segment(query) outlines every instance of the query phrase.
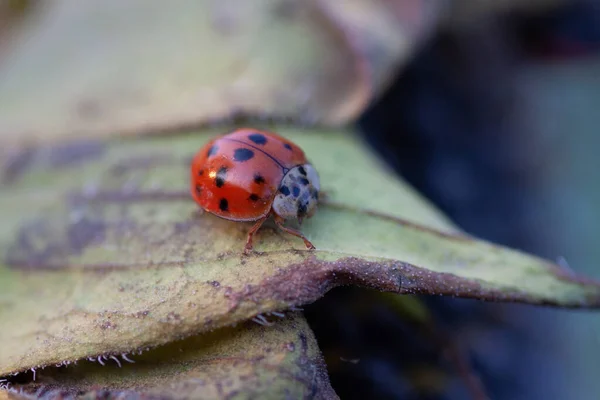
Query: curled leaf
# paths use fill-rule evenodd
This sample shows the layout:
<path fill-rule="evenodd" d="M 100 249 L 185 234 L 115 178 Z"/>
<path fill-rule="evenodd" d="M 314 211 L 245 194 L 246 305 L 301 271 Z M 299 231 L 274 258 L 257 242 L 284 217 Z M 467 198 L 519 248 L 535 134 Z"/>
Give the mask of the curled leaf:
<path fill-rule="evenodd" d="M 75 396 L 108 397 L 148 396 L 154 398 L 286 398 L 305 398 L 328 399 L 337 398 L 330 385 L 322 358 L 311 330 L 302 316 L 292 313 L 282 319 L 278 318 L 268 327 L 251 322 L 178 341 L 137 355 L 132 354 L 112 355 L 82 361 L 76 364 L 39 370 L 35 380 L 26 384 L 14 384 L 13 389 L 50 398 Z"/>
<path fill-rule="evenodd" d="M 86 2 L 63 0 L 48 3 L 36 8 L 28 24 L 24 24 L 0 64 L 0 141 L 12 143 L 50 141 L 57 138 L 147 133 L 151 131 L 174 130 L 183 126 L 213 123 L 239 114 L 288 118 L 306 123 L 343 124 L 359 115 L 374 96 L 382 90 L 397 66 L 408 58 L 414 48 L 434 25 L 441 0 L 398 2 L 359 0 L 333 2 L 322 0 L 303 2 L 283 0 L 221 1 L 189 1 L 170 3 L 152 0 Z"/>

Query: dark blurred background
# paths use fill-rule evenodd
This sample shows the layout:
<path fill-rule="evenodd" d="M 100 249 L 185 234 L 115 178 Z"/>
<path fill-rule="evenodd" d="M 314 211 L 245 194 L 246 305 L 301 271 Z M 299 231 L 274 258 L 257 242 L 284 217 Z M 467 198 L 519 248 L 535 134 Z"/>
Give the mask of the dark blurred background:
<path fill-rule="evenodd" d="M 600 257 L 600 180 L 599 173 L 600 130 L 600 2 L 580 1 L 533 16 L 514 13 L 487 17 L 459 31 L 438 33 L 402 72 L 391 88 L 363 115 L 359 126 L 366 140 L 394 169 L 446 213 L 466 231 L 486 239 L 555 260 L 577 272 L 600 278 L 597 261 Z M 428 306 L 436 325 L 448 341 L 456 342 L 493 399 L 596 399 L 600 397 L 600 318 L 592 313 L 516 305 L 487 304 L 464 299 L 418 298 Z M 411 318 L 400 318 L 389 298 L 353 289 L 338 289 L 306 310 L 327 359 L 333 386 L 341 398 L 450 399 L 469 398 L 464 378 L 445 354 L 443 346 L 415 327 Z"/>

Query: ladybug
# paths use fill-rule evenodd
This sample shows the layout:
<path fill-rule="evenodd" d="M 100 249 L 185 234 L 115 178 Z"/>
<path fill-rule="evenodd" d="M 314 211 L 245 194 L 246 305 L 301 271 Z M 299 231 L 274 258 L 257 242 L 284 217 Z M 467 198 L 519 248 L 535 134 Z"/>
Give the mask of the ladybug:
<path fill-rule="evenodd" d="M 302 149 L 290 141 L 274 133 L 247 128 L 243 128 L 213 139 L 197 152 L 192 161 L 191 168 L 191 193 L 194 199 L 205 211 L 225 219 L 235 221 L 256 221 L 248 233 L 244 254 L 249 254 L 253 247 L 253 236 L 267 219 L 272 215 L 277 226 L 282 230 L 303 240 L 307 248 L 315 249 L 314 245 L 299 231 L 282 225 L 287 219 L 297 220 L 300 225 L 303 219 L 310 217 L 316 212 L 319 197 L 320 183 L 317 171 L 307 160 Z"/>

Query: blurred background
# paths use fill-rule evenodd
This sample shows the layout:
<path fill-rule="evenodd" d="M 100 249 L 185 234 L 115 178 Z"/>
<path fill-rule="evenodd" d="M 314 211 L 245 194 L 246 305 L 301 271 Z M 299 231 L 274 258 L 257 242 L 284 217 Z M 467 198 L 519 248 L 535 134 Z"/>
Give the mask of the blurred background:
<path fill-rule="evenodd" d="M 365 144 L 466 231 L 489 240 L 555 260 L 573 271 L 600 278 L 597 262 L 600 257 L 600 156 L 600 4 L 596 1 L 532 1 L 526 5 L 509 1 L 457 1 L 435 25 L 423 29 L 418 41 L 396 67 L 383 90 L 371 100 L 367 110 L 358 114 L 357 125 Z M 492 399 L 597 399 L 600 392 L 600 318 L 595 313 L 441 298 L 420 297 L 398 304 L 396 299 L 362 290 L 341 288 L 305 310 L 326 359 L 333 387 L 341 398 L 460 399 L 470 396 L 464 380 L 480 379 Z M 36 24 L 33 1 L 0 0 L 0 75 L 16 73 L 9 57 L 14 47 L 13 33 Z M 461 371 L 460 362 L 450 362 L 444 343 L 453 343 L 472 365 Z M 95 113 L 93 105 L 82 109 L 82 113 Z M 5 96 L 0 107 L 8 107 L 11 99 Z M 5 81 L 0 90 L 12 87 Z"/>
<path fill-rule="evenodd" d="M 600 192 L 600 3 L 580 0 L 537 11 L 514 10 L 484 15 L 458 29 L 438 32 L 398 74 L 391 88 L 361 117 L 359 124 L 365 139 L 395 170 L 438 206 L 463 229 L 477 236 L 557 261 L 575 271 L 599 278 Z M 458 299 L 423 298 L 440 324 L 468 350 L 475 370 L 493 399 L 597 399 L 600 392 L 600 317 L 589 312 L 556 310 L 518 305 L 493 305 Z M 394 308 L 381 301 L 367 311 L 355 312 L 364 301 L 356 290 L 340 289 L 323 299 L 309 316 L 327 356 L 321 335 L 328 338 L 330 365 L 337 356 L 331 382 L 341 398 L 363 397 L 405 399 L 454 399 L 467 397 L 461 384 L 456 383 L 456 368 L 440 365 L 439 353 L 410 324 L 395 317 Z M 357 363 L 339 362 L 339 358 L 361 360 Z M 353 312 L 339 304 L 354 304 Z M 325 302 L 329 312 L 321 312 Z M 379 339 L 383 331 L 387 341 Z"/>

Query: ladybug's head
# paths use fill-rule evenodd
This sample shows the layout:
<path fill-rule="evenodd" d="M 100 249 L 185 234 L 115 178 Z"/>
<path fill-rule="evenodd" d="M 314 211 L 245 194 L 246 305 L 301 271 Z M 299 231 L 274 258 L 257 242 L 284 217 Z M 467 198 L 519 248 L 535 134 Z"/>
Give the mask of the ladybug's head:
<path fill-rule="evenodd" d="M 279 189 L 272 206 L 274 213 L 286 219 L 296 219 L 301 223 L 304 218 L 311 217 L 316 211 L 318 202 L 320 186 L 319 177 L 315 169 L 312 165 L 307 163 L 290 169 L 282 179 Z"/>

